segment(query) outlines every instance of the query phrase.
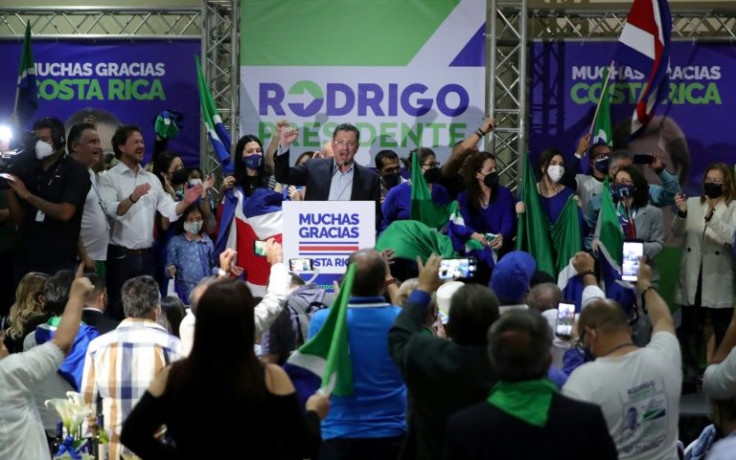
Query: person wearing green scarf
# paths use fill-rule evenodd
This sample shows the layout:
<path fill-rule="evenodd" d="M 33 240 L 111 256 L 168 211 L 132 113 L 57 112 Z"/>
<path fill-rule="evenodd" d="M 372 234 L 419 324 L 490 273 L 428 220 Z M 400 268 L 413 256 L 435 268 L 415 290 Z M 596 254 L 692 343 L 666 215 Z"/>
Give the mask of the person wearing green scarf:
<path fill-rule="evenodd" d="M 618 458 L 616 447 L 610 435 L 600 407 L 568 398 L 560 394 L 554 384 L 546 377 L 551 361 L 550 349 L 552 341 L 552 333 L 547 322 L 538 312 L 526 310 L 512 310 L 505 314 L 491 326 L 488 335 L 488 351 L 491 364 L 499 380 L 492 388 L 487 401 L 458 412 L 450 418 L 447 425 L 444 458 L 456 460 L 469 459 L 590 459 L 605 460 Z"/>

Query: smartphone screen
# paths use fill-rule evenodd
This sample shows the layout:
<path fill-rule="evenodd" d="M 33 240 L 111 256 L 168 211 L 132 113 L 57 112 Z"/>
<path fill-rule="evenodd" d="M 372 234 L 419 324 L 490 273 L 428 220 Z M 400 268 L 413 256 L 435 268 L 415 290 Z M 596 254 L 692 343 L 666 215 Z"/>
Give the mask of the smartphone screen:
<path fill-rule="evenodd" d="M 477 265 L 475 258 L 457 258 L 453 259 L 443 259 L 440 264 L 439 273 L 439 278 L 445 280 L 463 278 L 470 278 L 474 276 L 476 271 Z"/>
<path fill-rule="evenodd" d="M 635 154 L 633 157 L 633 163 L 636 164 L 651 164 L 654 158 L 652 155 L 646 154 Z"/>
<path fill-rule="evenodd" d="M 572 334 L 572 329 L 575 317 L 575 305 L 568 303 L 560 303 L 558 307 L 557 320 L 555 332 L 557 336 L 566 337 L 570 337 Z"/>
<path fill-rule="evenodd" d="M 313 260 L 308 258 L 297 258 L 289 260 L 290 266 L 290 271 L 295 272 L 304 272 L 313 271 Z"/>
<path fill-rule="evenodd" d="M 255 241 L 254 244 L 254 254 L 258 256 L 265 256 L 266 254 L 266 250 L 265 252 L 266 246 L 266 242 L 264 241 Z"/>
<path fill-rule="evenodd" d="M 640 263 L 640 259 L 643 255 L 643 243 L 636 241 L 625 241 L 623 245 L 622 279 L 625 281 L 636 281 Z"/>

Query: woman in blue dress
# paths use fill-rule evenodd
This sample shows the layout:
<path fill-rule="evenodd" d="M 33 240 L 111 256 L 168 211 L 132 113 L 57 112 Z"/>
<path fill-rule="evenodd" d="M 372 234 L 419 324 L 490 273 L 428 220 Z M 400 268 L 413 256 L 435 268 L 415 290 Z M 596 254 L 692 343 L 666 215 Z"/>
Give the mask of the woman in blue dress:
<path fill-rule="evenodd" d="M 407 220 L 411 219 L 411 181 L 407 181 L 396 186 L 390 189 L 381 207 L 382 215 L 382 220 L 379 230 L 383 230 L 396 220 Z M 434 152 L 428 148 L 419 148 L 416 152 L 424 176 L 429 186 L 432 199 L 435 204 L 440 205 L 445 205 L 450 203 L 450 198 L 446 189 L 438 183 L 442 178 L 438 163 Z"/>
<path fill-rule="evenodd" d="M 172 237 L 167 245 L 166 258 L 167 276 L 175 279 L 176 291 L 182 301 L 188 304 L 191 291 L 201 279 L 209 275 L 214 264 L 213 259 L 214 246 L 212 241 L 203 229 L 203 215 L 199 205 L 193 204 L 186 209 L 180 219 L 181 221 L 180 233 Z"/>
<path fill-rule="evenodd" d="M 541 181 L 537 182 L 537 188 L 540 204 L 543 211 L 551 224 L 556 223 L 569 197 L 573 195 L 574 191 L 570 188 L 563 185 L 560 181 L 565 173 L 564 160 L 563 154 L 558 150 L 549 148 L 543 151 L 540 156 L 538 163 L 538 167 L 542 175 Z M 516 210 L 517 214 L 522 214 L 526 211 L 523 202 L 516 203 Z"/>

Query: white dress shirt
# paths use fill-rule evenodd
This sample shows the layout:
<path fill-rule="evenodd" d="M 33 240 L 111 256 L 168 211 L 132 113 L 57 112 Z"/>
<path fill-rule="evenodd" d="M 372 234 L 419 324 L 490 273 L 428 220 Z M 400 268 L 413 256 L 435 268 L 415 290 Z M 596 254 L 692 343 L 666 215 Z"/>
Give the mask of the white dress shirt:
<path fill-rule="evenodd" d="M 156 210 L 173 223 L 179 216 L 176 211 L 176 203 L 169 194 L 165 192 L 159 179 L 153 174 L 146 171 L 139 165 L 137 173 L 121 162 L 100 177 L 100 188 L 108 213 L 115 218 L 110 238 L 110 244 L 124 247 L 130 249 L 143 249 L 150 248 L 155 240 L 153 236 Z M 119 204 L 130 196 L 136 186 L 147 183 L 151 185 L 149 192 L 141 197 L 130 208 L 123 216 L 117 216 L 117 209 Z"/>

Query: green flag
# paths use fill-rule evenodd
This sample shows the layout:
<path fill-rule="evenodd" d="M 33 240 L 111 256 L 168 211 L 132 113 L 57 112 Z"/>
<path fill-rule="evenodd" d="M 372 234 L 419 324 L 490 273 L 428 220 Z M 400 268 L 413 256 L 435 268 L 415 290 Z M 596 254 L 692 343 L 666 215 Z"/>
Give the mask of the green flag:
<path fill-rule="evenodd" d="M 17 82 L 15 106 L 14 112 L 20 125 L 25 124 L 33 115 L 38 107 L 37 96 L 37 86 L 34 61 L 33 59 L 31 41 L 31 29 L 29 21 L 26 26 Z"/>
<path fill-rule="evenodd" d="M 446 205 L 438 205 L 433 202 L 430 190 L 422 172 L 417 153 L 413 152 L 411 156 L 412 169 L 411 174 L 411 219 L 417 221 L 421 222 L 431 227 L 440 228 L 447 224 L 450 217 L 457 208 L 458 205 L 456 201 Z"/>
<path fill-rule="evenodd" d="M 610 98 L 613 90 L 614 84 L 612 83 L 605 87 L 605 93 L 601 94 L 596 118 L 594 122 L 592 134 L 593 134 L 592 145 L 604 144 L 612 147 L 612 129 L 610 107 Z M 608 69 L 605 69 L 603 76 L 604 86 L 607 79 Z"/>
<path fill-rule="evenodd" d="M 610 186 L 608 178 L 606 178 L 601 195 L 601 208 L 597 222 L 595 234 L 598 240 L 598 250 L 606 261 L 615 270 L 620 271 L 622 261 L 622 257 L 624 236 L 620 221 L 610 191 Z"/>
<path fill-rule="evenodd" d="M 457 257 L 451 238 L 420 222 L 412 220 L 400 220 L 394 222 L 382 232 L 377 241 L 375 247 L 378 252 L 387 249 L 392 249 L 396 258 L 415 260 L 418 255 L 425 262 L 432 252 L 446 258 Z"/>
<path fill-rule="evenodd" d="M 327 318 L 318 332 L 289 357 L 288 363 L 308 370 L 322 378 L 322 388 L 338 396 L 349 396 L 353 394 L 353 375 L 349 349 L 347 323 L 347 307 L 352 290 L 355 274 L 355 264 L 350 264 L 344 277 L 339 294 L 329 311 Z"/>
<path fill-rule="evenodd" d="M 524 155 L 523 175 L 521 187 L 522 200 L 525 206 L 525 212 L 519 216 L 517 231 L 517 249 L 530 253 L 537 260 L 537 270 L 546 272 L 554 276 L 556 272 L 550 233 L 550 223 L 540 204 L 535 179 L 528 155 Z"/>
<path fill-rule="evenodd" d="M 567 201 L 557 221 L 551 227 L 550 235 L 552 240 L 555 254 L 555 266 L 556 270 L 553 274 L 555 276 L 567 266 L 576 253 L 582 250 L 582 238 L 578 206 L 574 196 L 570 196 Z"/>
<path fill-rule="evenodd" d="M 224 173 L 231 174 L 234 170 L 234 166 L 231 161 L 230 150 L 231 138 L 220 116 L 211 93 L 208 87 L 202 70 L 200 61 L 198 56 L 195 56 L 195 60 L 198 83 L 198 87 L 202 112 L 202 118 L 205 125 L 208 136 L 222 168 Z"/>

